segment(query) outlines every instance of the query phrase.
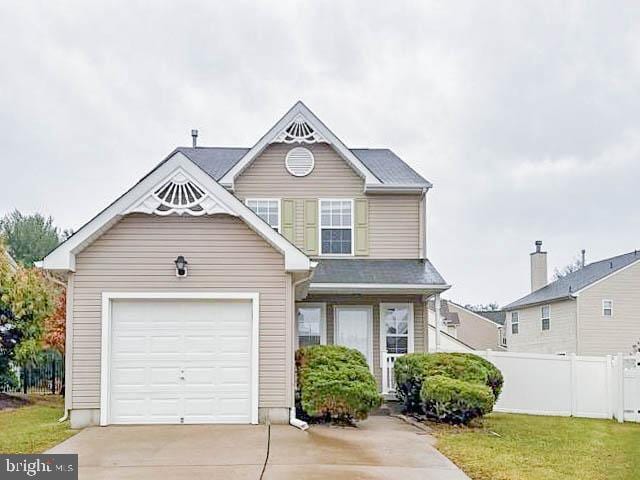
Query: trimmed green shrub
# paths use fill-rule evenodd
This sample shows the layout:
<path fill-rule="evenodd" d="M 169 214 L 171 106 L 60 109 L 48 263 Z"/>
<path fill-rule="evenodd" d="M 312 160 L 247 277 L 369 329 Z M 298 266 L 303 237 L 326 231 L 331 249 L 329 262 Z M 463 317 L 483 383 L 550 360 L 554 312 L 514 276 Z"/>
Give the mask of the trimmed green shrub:
<path fill-rule="evenodd" d="M 398 358 L 393 366 L 397 385 L 397 395 L 404 404 L 407 411 L 412 412 L 422 413 L 422 402 L 420 396 L 422 385 L 428 377 L 439 375 L 469 382 L 488 385 L 489 381 L 489 374 L 484 365 L 476 361 L 479 357 L 469 354 L 437 353 L 413 353 Z"/>
<path fill-rule="evenodd" d="M 351 423 L 355 420 L 365 419 L 372 410 L 380 405 L 381 399 L 376 381 L 370 371 L 365 358 L 359 351 L 340 346 L 326 345 L 318 345 L 300 348 L 296 353 L 296 361 L 298 396 L 300 406 L 306 415 L 313 419 L 331 420 L 343 423 Z"/>
<path fill-rule="evenodd" d="M 477 355 L 468 353 L 456 353 L 450 353 L 454 356 L 466 356 L 469 360 L 477 362 L 485 368 L 487 372 L 487 385 L 491 388 L 495 398 L 497 400 L 501 392 L 504 382 L 503 376 L 500 370 L 491 362 Z"/>
<path fill-rule="evenodd" d="M 467 424 L 473 419 L 491 412 L 496 398 L 489 387 L 481 384 L 460 380 L 442 375 L 429 376 L 422 386 L 420 395 L 423 403 L 425 412 L 427 416 L 437 421 L 459 424 Z"/>

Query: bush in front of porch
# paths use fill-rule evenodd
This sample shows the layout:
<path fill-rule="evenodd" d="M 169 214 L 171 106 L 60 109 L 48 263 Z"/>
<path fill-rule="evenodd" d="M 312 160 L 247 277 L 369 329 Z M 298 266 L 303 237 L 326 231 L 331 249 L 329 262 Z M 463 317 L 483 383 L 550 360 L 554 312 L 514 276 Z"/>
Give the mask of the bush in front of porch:
<path fill-rule="evenodd" d="M 408 413 L 422 414 L 437 421 L 444 421 L 450 423 L 467 423 L 472 419 L 490 412 L 502 389 L 503 379 L 501 372 L 491 363 L 473 354 L 459 353 L 414 353 L 399 358 L 394 366 L 398 397 L 402 400 Z"/>
<path fill-rule="evenodd" d="M 298 397 L 300 408 L 311 419 L 353 424 L 355 420 L 365 419 L 371 411 L 382 403 L 375 379 L 371 373 L 365 357 L 357 350 L 335 345 L 317 345 L 300 348 L 296 353 L 296 362 Z"/>

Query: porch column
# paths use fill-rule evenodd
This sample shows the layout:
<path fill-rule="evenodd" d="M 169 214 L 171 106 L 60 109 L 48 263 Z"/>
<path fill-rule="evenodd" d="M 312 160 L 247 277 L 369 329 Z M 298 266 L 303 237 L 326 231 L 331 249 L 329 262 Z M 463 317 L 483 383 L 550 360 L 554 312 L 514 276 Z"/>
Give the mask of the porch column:
<path fill-rule="evenodd" d="M 440 339 L 441 335 L 440 330 L 440 322 L 441 324 L 440 317 L 440 294 L 436 293 L 434 297 L 435 321 L 435 351 L 438 352 L 440 351 Z"/>

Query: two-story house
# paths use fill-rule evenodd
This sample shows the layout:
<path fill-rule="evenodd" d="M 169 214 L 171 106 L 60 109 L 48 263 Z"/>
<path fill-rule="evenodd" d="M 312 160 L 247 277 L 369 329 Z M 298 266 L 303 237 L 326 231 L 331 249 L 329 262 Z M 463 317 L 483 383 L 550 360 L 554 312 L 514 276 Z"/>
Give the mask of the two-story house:
<path fill-rule="evenodd" d="M 45 258 L 42 268 L 65 273 L 68 277 L 66 403 L 73 425 L 145 423 L 229 423 L 288 422 L 294 411 L 294 351 L 299 345 L 338 344 L 360 349 L 383 389 L 389 381 L 388 367 L 396 356 L 425 349 L 427 342 L 426 302 L 449 287 L 426 256 L 426 196 L 432 185 L 388 149 L 350 149 L 300 101 L 250 148 L 199 147 L 195 130 L 192 148 L 177 148 L 155 168 Z"/>
<path fill-rule="evenodd" d="M 530 254 L 531 266 L 531 293 L 506 306 L 507 318 L 506 330 L 508 350 L 518 352 L 591 355 L 602 355 L 632 352 L 633 347 L 640 339 L 640 251 L 635 251 L 587 264 L 583 262 L 581 268 L 549 283 L 547 277 L 547 253 L 542 250 L 542 241 L 536 241 L 536 251 Z"/>

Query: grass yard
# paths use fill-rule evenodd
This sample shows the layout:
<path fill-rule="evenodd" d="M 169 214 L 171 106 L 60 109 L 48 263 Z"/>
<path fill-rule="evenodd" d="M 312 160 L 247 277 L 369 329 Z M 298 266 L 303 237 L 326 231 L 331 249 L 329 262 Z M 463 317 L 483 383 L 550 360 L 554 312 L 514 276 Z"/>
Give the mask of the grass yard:
<path fill-rule="evenodd" d="M 614 480 L 640 479 L 640 424 L 634 423 L 619 424 L 614 421 L 558 417 L 550 417 L 494 413 L 484 419 L 481 427 L 465 428 L 431 424 L 437 438 L 437 448 L 459 466 L 474 480 L 529 480 L 536 479 L 552 480 L 563 479 Z"/>
<path fill-rule="evenodd" d="M 69 422 L 58 423 L 58 419 L 63 415 L 63 398 L 57 396 L 29 396 L 30 404 L 0 410 L 0 453 L 37 453 L 48 449 L 75 434 L 77 432 L 70 429 Z"/>

